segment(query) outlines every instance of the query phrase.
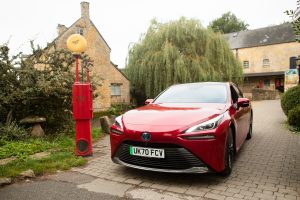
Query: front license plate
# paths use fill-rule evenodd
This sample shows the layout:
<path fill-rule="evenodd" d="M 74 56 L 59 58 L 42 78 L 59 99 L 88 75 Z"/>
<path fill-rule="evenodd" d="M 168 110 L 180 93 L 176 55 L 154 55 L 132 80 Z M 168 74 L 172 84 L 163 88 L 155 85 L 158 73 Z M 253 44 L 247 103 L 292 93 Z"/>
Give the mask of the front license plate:
<path fill-rule="evenodd" d="M 130 146 L 129 151 L 130 151 L 130 155 L 140 156 L 144 157 L 161 158 L 165 158 L 165 154 L 164 149 L 158 149 L 150 148 L 138 147 Z"/>

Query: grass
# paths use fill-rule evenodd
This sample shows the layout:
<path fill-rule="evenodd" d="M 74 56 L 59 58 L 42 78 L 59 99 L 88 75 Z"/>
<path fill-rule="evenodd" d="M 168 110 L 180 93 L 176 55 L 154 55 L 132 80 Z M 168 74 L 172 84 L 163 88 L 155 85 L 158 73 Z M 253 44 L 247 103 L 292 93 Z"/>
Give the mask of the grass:
<path fill-rule="evenodd" d="M 85 158 L 76 156 L 74 152 L 75 143 L 74 134 L 70 135 L 62 135 L 55 137 L 50 137 L 43 139 L 30 139 L 22 141 L 1 141 L 0 154 L 0 159 L 7 158 L 13 156 L 17 159 L 5 165 L 0 165 L 0 177 L 16 177 L 23 171 L 30 169 L 32 169 L 36 175 L 41 175 L 47 173 L 52 173 L 58 170 L 66 170 L 74 167 L 83 165 L 87 162 Z M 46 151 L 50 152 L 50 156 L 39 160 L 29 158 L 29 156 L 36 153 Z M 98 129 L 92 129 L 92 141 L 94 142 L 98 140 L 102 137 L 102 132 Z"/>

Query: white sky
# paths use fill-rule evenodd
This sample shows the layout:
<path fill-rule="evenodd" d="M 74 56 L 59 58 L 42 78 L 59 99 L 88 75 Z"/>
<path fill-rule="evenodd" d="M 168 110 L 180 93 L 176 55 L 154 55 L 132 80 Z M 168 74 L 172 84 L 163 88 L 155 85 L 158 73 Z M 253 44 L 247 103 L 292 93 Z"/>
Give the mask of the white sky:
<path fill-rule="evenodd" d="M 284 11 L 288 9 L 296 9 L 296 0 L 205 0 L 126 0 L 87 0 L 90 4 L 90 17 L 111 48 L 111 60 L 121 68 L 125 67 L 125 61 L 128 51 L 128 46 L 137 41 L 142 33 L 146 32 L 152 18 L 155 18 L 161 22 L 178 19 L 182 16 L 199 19 L 204 26 L 208 25 L 210 21 L 219 17 L 225 12 L 230 11 L 250 25 L 248 29 L 255 29 L 271 25 L 275 25 L 289 20 Z M 29 41 L 33 40 L 42 47 L 46 46 L 47 42 L 51 42 L 57 35 L 56 28 L 58 23 L 66 25 L 68 27 L 80 17 L 80 0 L 0 0 L 0 23 L 1 27 L 0 40 L 0 45 L 8 41 L 13 55 L 19 52 L 30 53 L 30 46 Z"/>

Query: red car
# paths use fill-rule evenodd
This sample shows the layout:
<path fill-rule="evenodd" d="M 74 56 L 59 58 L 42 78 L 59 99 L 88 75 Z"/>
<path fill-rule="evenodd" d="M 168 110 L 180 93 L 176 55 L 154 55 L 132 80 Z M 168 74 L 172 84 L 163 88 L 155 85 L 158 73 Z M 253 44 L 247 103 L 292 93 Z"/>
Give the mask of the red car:
<path fill-rule="evenodd" d="M 117 117 L 110 130 L 111 156 L 113 162 L 129 167 L 146 170 L 163 172 L 186 173 L 194 173 L 215 172 L 227 175 L 231 174 L 233 157 L 238 151 L 246 139 L 250 139 L 252 135 L 252 125 L 253 113 L 251 105 L 248 99 L 243 97 L 242 93 L 234 83 L 205 82 L 207 83 L 192 83 L 175 85 L 168 88 L 154 99 L 150 99 L 145 102 L 147 105 L 127 112 L 121 116 Z"/>

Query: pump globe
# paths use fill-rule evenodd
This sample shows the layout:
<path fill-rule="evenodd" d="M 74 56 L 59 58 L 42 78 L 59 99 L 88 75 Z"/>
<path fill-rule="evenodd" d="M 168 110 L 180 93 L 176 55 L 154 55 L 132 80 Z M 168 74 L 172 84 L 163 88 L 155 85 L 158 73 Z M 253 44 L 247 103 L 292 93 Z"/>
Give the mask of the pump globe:
<path fill-rule="evenodd" d="M 72 34 L 72 35 L 68 37 L 67 42 L 67 47 L 71 52 L 79 54 L 85 51 L 87 46 L 87 42 L 85 38 L 82 35 L 78 34 Z"/>

